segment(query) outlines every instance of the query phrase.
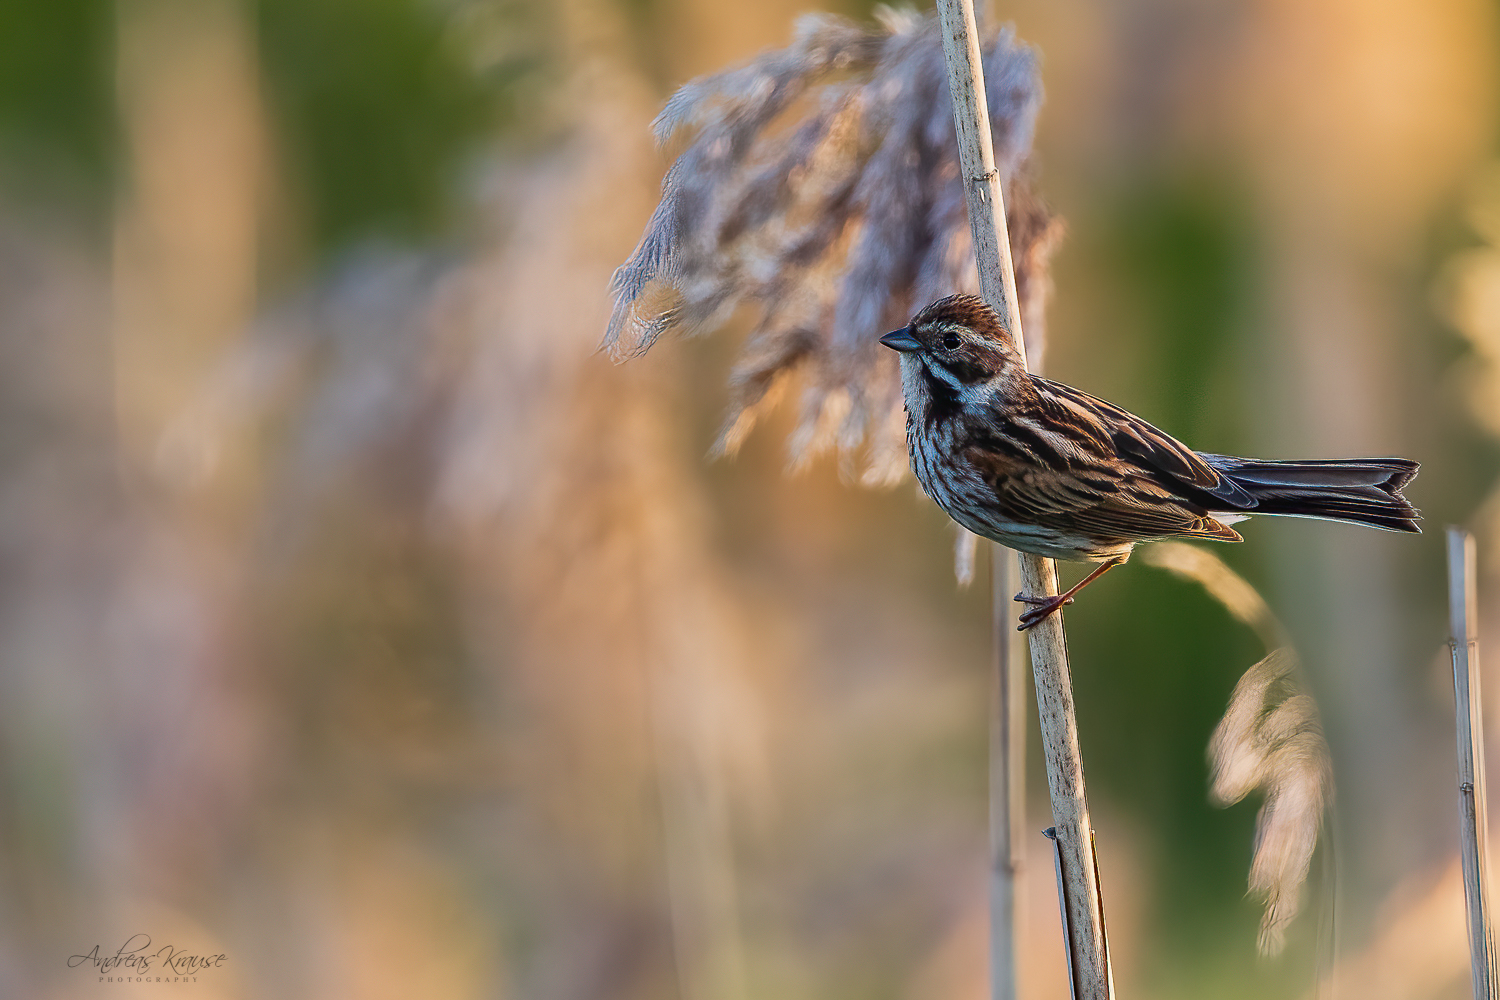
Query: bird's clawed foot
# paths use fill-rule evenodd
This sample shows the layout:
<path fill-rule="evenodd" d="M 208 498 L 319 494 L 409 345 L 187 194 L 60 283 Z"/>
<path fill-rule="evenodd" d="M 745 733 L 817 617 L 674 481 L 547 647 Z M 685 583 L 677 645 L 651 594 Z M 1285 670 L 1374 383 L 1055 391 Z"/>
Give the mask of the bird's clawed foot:
<path fill-rule="evenodd" d="M 1018 593 L 1013 600 L 1034 606 L 1020 615 L 1017 631 L 1026 631 L 1066 605 L 1074 603 L 1072 593 L 1050 597 L 1030 596 Z"/>

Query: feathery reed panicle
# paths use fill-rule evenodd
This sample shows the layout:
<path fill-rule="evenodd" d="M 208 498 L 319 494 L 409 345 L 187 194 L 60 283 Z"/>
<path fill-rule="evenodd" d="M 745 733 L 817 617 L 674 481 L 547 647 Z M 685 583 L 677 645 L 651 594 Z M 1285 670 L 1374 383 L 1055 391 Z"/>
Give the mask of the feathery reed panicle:
<path fill-rule="evenodd" d="M 937 18 L 882 8 L 873 27 L 822 14 L 801 18 L 792 44 L 738 68 L 692 81 L 674 94 L 652 126 L 660 143 L 688 134 L 685 147 L 664 178 L 661 199 L 638 246 L 612 278 L 615 306 L 603 343 L 618 358 L 639 355 L 667 331 L 701 332 L 719 325 L 742 300 L 758 304 L 761 314 L 731 375 L 731 404 L 715 453 L 733 453 L 763 410 L 780 397 L 771 390 L 787 372 L 806 366 L 810 375 L 790 460 L 798 466 L 835 445 L 847 463 L 866 445 L 862 479 L 870 486 L 895 482 L 907 469 L 900 392 L 894 361 L 874 349 L 877 336 L 904 321 L 914 307 L 956 290 L 977 290 Z M 1048 253 L 1061 228 L 1026 187 L 1024 169 L 1042 93 L 1034 54 L 1008 29 L 988 32 L 983 47 L 998 167 L 1006 184 L 1026 330 L 1041 343 Z M 800 119 L 794 126 L 781 119 L 795 105 Z"/>
<path fill-rule="evenodd" d="M 1236 685 L 1226 713 L 1211 738 L 1209 753 L 1213 771 L 1212 796 L 1220 805 L 1232 805 L 1259 788 L 1265 797 L 1257 819 L 1256 847 L 1249 880 L 1249 892 L 1266 903 L 1257 944 L 1262 954 L 1275 954 L 1283 947 L 1285 930 L 1300 909 L 1300 888 L 1307 875 L 1324 813 L 1333 791 L 1329 754 L 1313 698 L 1295 689 L 1296 656 L 1285 648 L 1274 651 L 1247 671 Z"/>
<path fill-rule="evenodd" d="M 1143 561 L 1198 583 L 1234 617 L 1256 631 L 1270 652 L 1249 668 L 1236 684 L 1227 707 L 1210 740 L 1211 799 L 1226 808 L 1259 789 L 1265 797 L 1257 817 L 1255 847 L 1249 878 L 1249 893 L 1263 901 L 1265 907 L 1257 942 L 1262 954 L 1276 954 L 1284 947 L 1285 931 L 1300 910 L 1300 893 L 1333 792 L 1332 765 L 1315 700 L 1304 690 L 1298 675 L 1298 658 L 1283 628 L 1259 593 L 1214 554 L 1184 543 L 1162 542 L 1143 550 Z"/>

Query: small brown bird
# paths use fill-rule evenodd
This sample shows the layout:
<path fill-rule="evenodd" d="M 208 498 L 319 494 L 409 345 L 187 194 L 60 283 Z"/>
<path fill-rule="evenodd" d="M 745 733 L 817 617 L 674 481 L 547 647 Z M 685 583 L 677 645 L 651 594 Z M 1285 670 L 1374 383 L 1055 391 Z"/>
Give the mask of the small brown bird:
<path fill-rule="evenodd" d="M 1012 548 L 1053 558 L 1103 563 L 1057 598 L 1016 598 L 1035 605 L 1021 616 L 1020 630 L 1028 629 L 1069 602 L 1082 588 L 1127 559 L 1136 543 L 1174 537 L 1242 541 L 1230 524 L 1253 514 L 1299 516 L 1360 523 L 1391 530 L 1418 532 L 1418 513 L 1400 493 L 1418 471 L 1418 462 L 1398 458 L 1292 461 L 1248 459 L 1196 452 L 1133 414 L 1074 388 L 1028 374 L 995 312 L 978 296 L 956 295 L 940 299 L 919 312 L 908 327 L 883 335 L 881 343 L 899 352 L 911 465 L 925 492 L 964 528 Z"/>

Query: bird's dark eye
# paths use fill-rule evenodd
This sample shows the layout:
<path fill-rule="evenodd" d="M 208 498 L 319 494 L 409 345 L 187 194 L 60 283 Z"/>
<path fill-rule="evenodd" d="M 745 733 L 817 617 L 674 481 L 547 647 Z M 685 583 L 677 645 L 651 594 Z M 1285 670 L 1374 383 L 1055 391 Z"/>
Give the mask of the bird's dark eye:
<path fill-rule="evenodd" d="M 961 342 L 959 336 L 953 332 L 948 332 L 943 335 L 941 342 L 942 347 L 947 350 L 953 350 L 959 347 Z"/>

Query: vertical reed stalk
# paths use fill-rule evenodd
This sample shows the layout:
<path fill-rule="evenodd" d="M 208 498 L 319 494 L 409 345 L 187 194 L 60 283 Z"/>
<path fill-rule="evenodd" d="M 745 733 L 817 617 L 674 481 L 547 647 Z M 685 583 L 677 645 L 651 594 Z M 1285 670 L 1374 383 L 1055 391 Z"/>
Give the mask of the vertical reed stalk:
<path fill-rule="evenodd" d="M 1108 1000 L 1113 994 L 1091 825 L 1087 804 L 1061 613 L 1051 615 L 1028 632 L 1061 874 L 1061 905 L 1075 1000 Z M 1024 360 L 1025 348 L 1000 182 L 995 162 L 972 0 L 938 0 L 965 192 L 982 293 L 1001 318 Z M 1054 596 L 1059 592 L 1053 561 L 1022 552 L 1018 559 L 1023 592 L 1031 596 Z"/>
<path fill-rule="evenodd" d="M 1474 1000 L 1497 1000 L 1496 941 L 1490 922 L 1490 903 L 1487 892 L 1487 823 L 1485 789 L 1484 747 L 1477 633 L 1477 597 L 1475 543 L 1472 534 L 1452 526 L 1447 531 L 1452 658 L 1454 671 L 1460 825 L 1460 847 L 1468 927 Z"/>

